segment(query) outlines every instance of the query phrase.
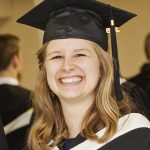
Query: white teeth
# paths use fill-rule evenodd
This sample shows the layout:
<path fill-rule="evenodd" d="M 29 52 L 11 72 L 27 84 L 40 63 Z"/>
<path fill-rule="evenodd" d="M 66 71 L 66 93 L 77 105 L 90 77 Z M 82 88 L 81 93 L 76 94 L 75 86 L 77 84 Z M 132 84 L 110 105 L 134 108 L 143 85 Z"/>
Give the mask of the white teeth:
<path fill-rule="evenodd" d="M 81 77 L 74 77 L 72 78 L 62 78 L 61 81 L 63 83 L 76 83 L 81 81 Z"/>

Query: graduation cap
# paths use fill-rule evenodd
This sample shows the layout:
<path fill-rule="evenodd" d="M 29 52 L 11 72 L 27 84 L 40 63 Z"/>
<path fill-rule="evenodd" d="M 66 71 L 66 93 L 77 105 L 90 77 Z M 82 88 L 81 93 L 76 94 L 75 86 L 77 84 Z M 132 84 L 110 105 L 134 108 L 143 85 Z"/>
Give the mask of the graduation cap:
<path fill-rule="evenodd" d="M 52 40 L 56 39 L 75 38 L 79 38 L 89 40 L 94 42 L 100 45 L 104 51 L 108 51 L 108 37 L 105 29 L 110 27 L 111 38 L 112 52 L 114 67 L 114 81 L 116 97 L 119 101 L 123 98 L 122 89 L 120 83 L 119 69 L 118 52 L 117 47 L 115 27 L 119 27 L 125 23 L 132 18 L 137 15 L 126 11 L 95 0 L 44 0 L 44 1 L 31 10 L 23 16 L 16 21 L 39 29 L 44 30 L 43 44 Z"/>

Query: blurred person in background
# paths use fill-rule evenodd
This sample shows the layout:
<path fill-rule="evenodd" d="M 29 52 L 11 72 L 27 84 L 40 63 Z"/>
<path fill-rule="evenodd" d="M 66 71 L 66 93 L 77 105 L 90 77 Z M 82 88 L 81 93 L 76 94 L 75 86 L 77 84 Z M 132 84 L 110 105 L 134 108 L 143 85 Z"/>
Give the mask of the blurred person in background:
<path fill-rule="evenodd" d="M 3 129 L 2 121 L 1 120 L 1 116 L 0 119 L 0 150 L 8 150 L 8 147 L 5 136 Z"/>
<path fill-rule="evenodd" d="M 126 92 L 129 98 L 135 105 L 136 106 L 134 111 L 137 112 L 139 112 L 145 116 L 150 120 L 149 110 L 147 110 L 147 105 L 146 107 L 145 101 L 149 102 L 147 101 L 149 101 L 147 94 L 141 87 L 134 83 L 129 81 L 124 78 L 121 77 L 120 80 L 123 90 Z"/>
<path fill-rule="evenodd" d="M 136 84 L 142 88 L 147 94 L 148 98 L 149 99 L 142 102 L 145 104 L 145 105 L 148 112 L 149 117 L 150 119 L 150 33 L 146 36 L 145 41 L 145 46 L 144 50 L 147 58 L 147 63 L 144 64 L 141 68 L 141 69 L 140 73 L 130 78 L 129 81 L 130 81 Z"/>
<path fill-rule="evenodd" d="M 32 111 L 30 101 L 30 94 L 31 94 L 30 90 L 24 88 L 19 85 L 19 82 L 21 78 L 22 62 L 20 52 L 19 43 L 19 39 L 16 35 L 8 34 L 3 34 L 1 35 L 0 36 L 0 112 L 2 120 L 4 127 L 4 129 L 8 143 L 9 149 L 12 150 L 21 150 L 24 146 L 26 143 L 26 138 L 27 130 L 29 126 L 30 119 Z"/>

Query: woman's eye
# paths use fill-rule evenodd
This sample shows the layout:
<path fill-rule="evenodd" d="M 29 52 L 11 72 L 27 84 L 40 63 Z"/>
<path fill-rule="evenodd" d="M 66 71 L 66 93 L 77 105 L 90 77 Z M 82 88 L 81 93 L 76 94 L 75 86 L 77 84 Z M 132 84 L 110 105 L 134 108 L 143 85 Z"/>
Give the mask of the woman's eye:
<path fill-rule="evenodd" d="M 60 59 L 64 57 L 62 56 L 55 56 L 50 59 Z"/>
<path fill-rule="evenodd" d="M 86 54 L 77 54 L 74 56 L 79 57 L 86 56 Z"/>

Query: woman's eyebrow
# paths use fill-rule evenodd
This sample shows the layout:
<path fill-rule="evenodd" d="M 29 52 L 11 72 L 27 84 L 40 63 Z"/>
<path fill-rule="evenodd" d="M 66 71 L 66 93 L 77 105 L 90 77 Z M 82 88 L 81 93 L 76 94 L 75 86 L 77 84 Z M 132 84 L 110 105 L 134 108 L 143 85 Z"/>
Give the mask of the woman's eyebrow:
<path fill-rule="evenodd" d="M 62 52 L 58 50 L 54 50 L 56 51 L 49 52 L 45 55 L 48 56 L 49 56 L 57 54 L 61 54 Z M 82 48 L 80 49 L 75 49 L 74 52 L 78 52 L 85 51 L 90 53 L 90 51 L 91 50 Z"/>
<path fill-rule="evenodd" d="M 55 51 L 49 52 L 45 55 L 48 56 L 55 54 L 60 54 L 62 52 L 57 50 Z"/>

